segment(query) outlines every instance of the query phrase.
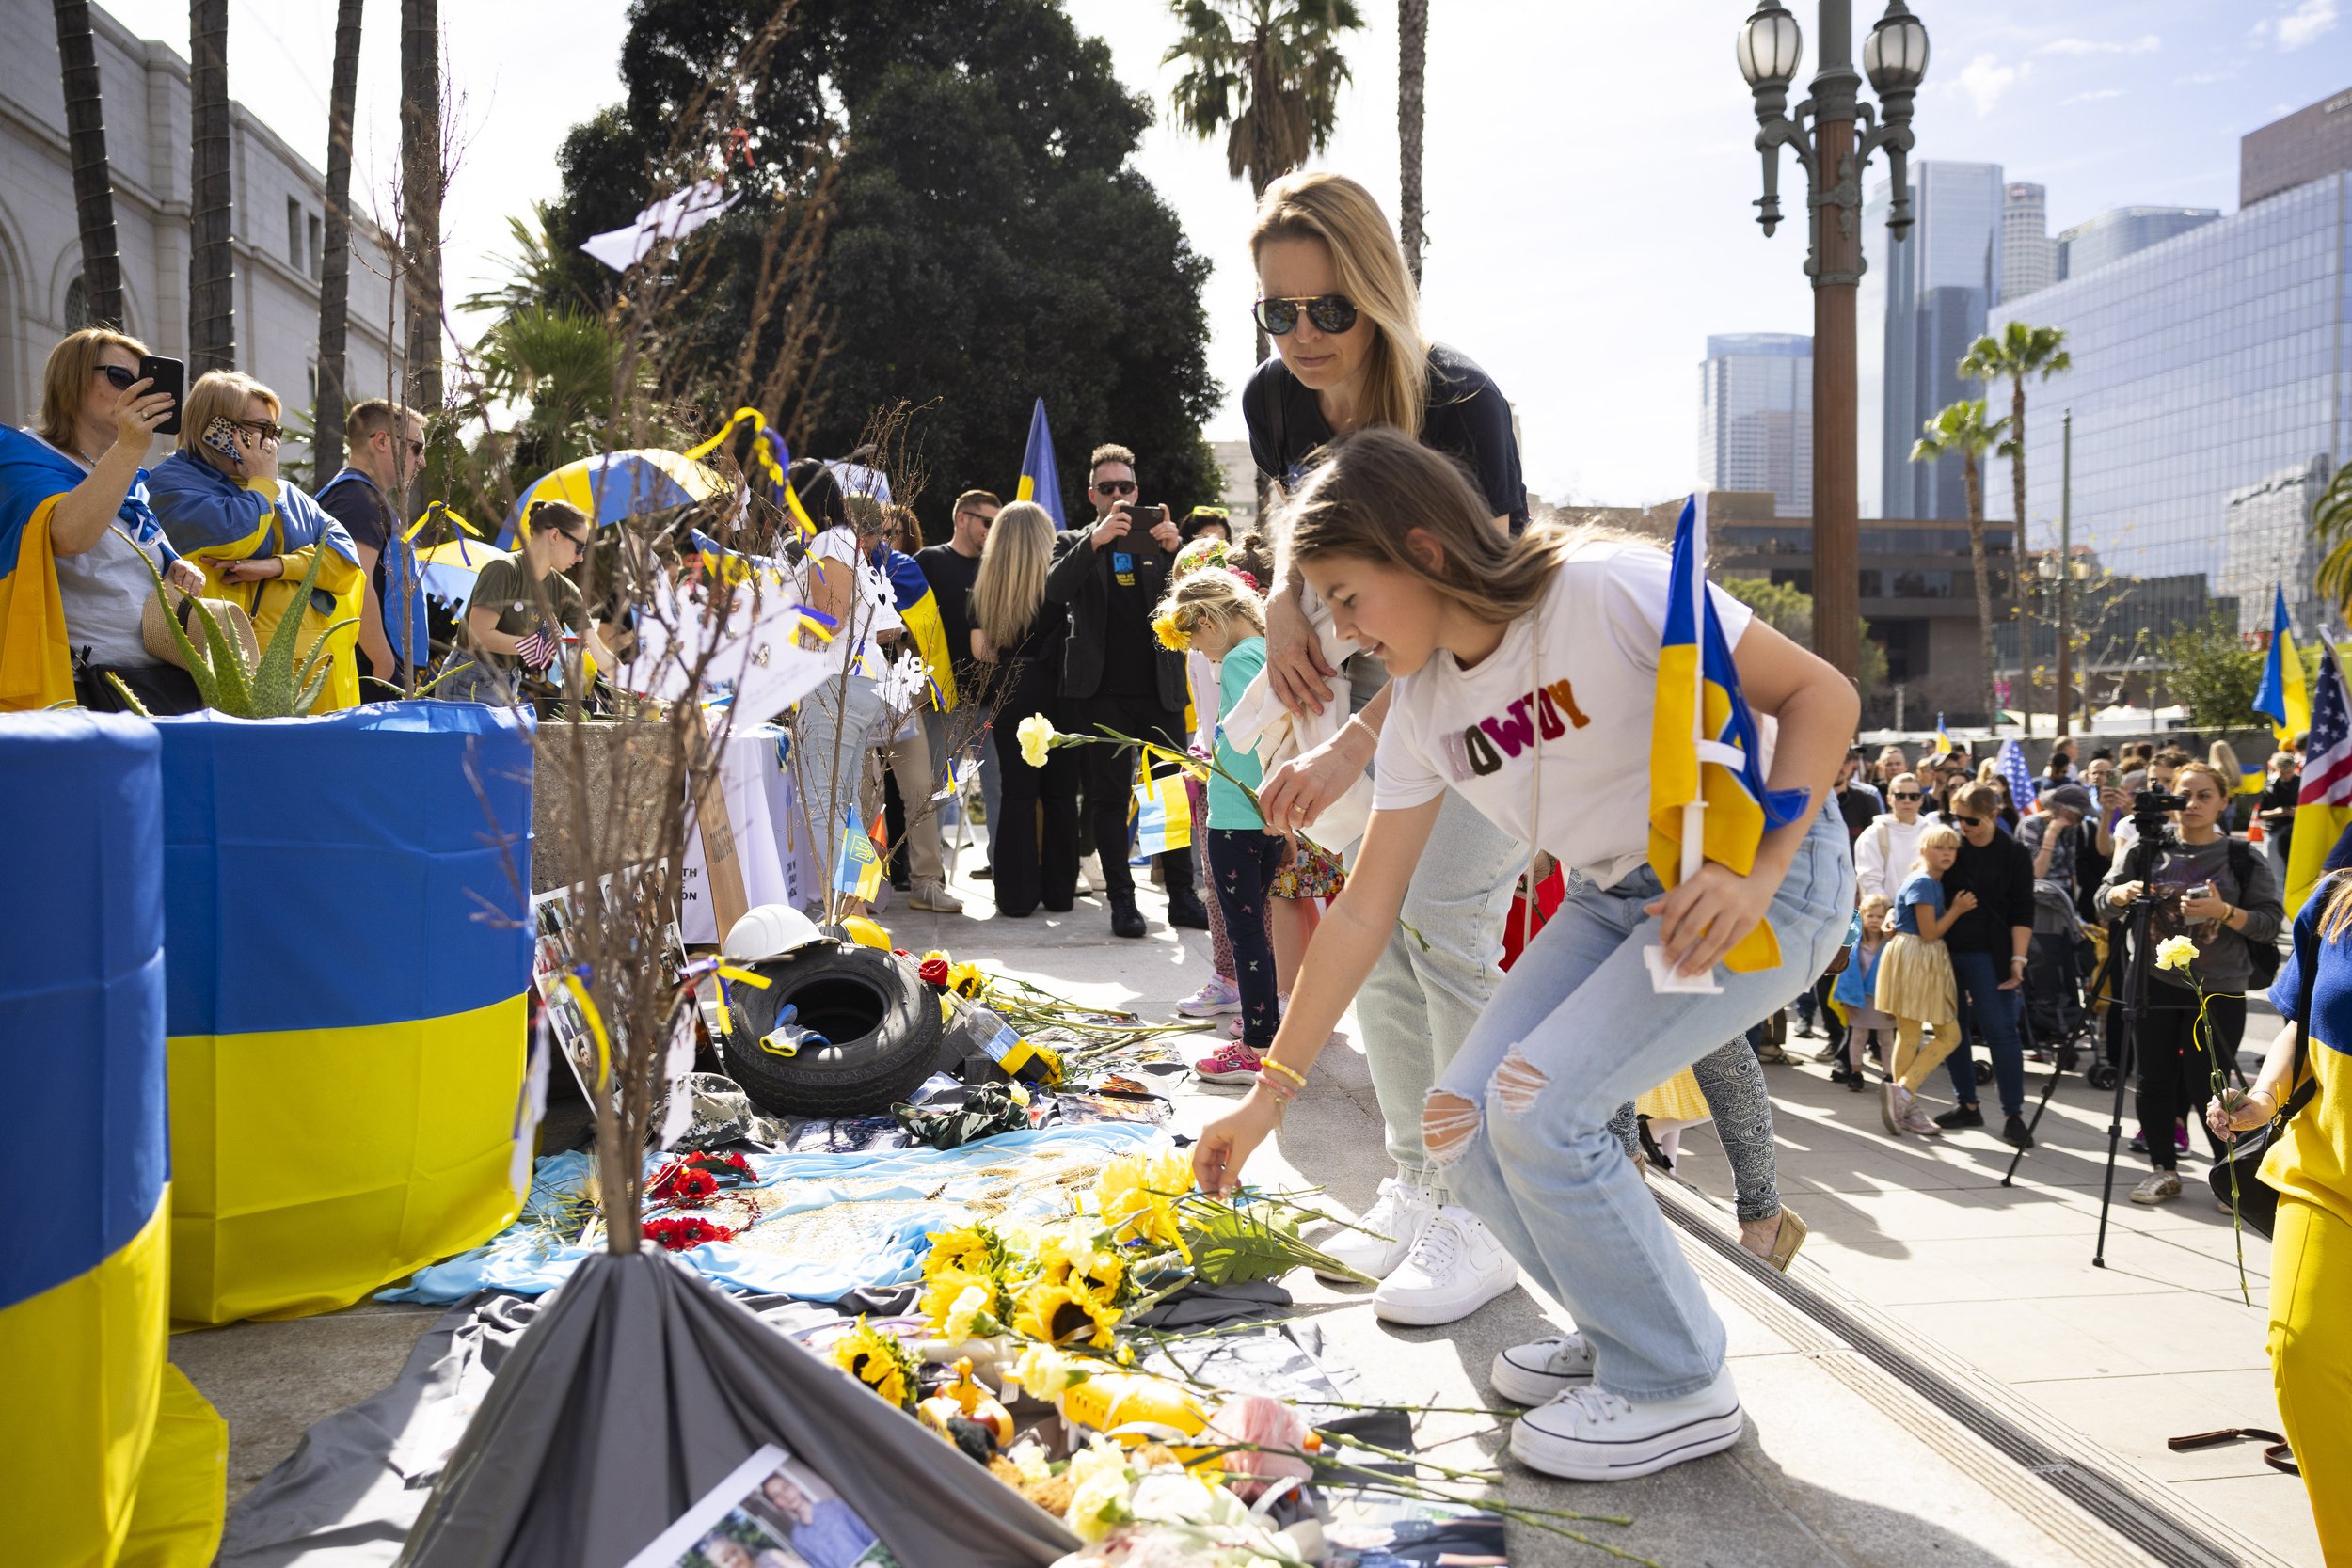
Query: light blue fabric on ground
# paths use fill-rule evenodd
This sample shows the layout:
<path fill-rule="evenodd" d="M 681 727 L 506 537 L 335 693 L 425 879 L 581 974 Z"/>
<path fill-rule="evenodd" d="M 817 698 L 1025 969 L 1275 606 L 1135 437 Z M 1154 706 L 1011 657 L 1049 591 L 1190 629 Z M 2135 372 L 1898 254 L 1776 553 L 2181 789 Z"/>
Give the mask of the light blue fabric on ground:
<path fill-rule="evenodd" d="M 818 1301 L 832 1301 L 858 1288 L 907 1284 L 918 1279 L 928 1232 L 971 1223 L 971 1200 L 1002 1181 L 1001 1165 L 1023 1154 L 1089 1147 L 1108 1155 L 1139 1152 L 1161 1136 L 1161 1129 L 1138 1124 L 1103 1123 L 1009 1132 L 949 1151 L 919 1148 L 856 1153 L 748 1155 L 761 1188 L 787 1180 L 820 1181 L 761 1223 L 846 1201 L 932 1199 L 935 1206 L 880 1223 L 853 1267 L 795 1259 L 773 1252 L 712 1242 L 675 1256 L 724 1288 Z M 484 1245 L 420 1271 L 404 1286 L 378 1293 L 381 1300 L 447 1305 L 485 1289 L 536 1295 L 557 1287 L 593 1248 L 557 1243 L 546 1224 L 582 1191 L 593 1164 L 590 1155 L 575 1150 L 539 1159 L 530 1197 L 518 1221 Z M 653 1207 L 646 1217 L 695 1212 Z M 1043 1214 L 1052 1212 L 1041 1202 L 1013 1212 Z M 648 1161 L 649 1173 L 666 1157 Z"/>

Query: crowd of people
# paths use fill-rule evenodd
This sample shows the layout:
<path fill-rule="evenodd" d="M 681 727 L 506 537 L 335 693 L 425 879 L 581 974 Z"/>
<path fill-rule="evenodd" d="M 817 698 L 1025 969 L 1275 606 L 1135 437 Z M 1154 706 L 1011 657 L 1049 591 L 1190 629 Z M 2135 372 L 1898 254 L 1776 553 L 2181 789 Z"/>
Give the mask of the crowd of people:
<path fill-rule="evenodd" d="M 1061 530 L 1042 505 L 970 488 L 953 499 L 948 538 L 927 547 L 912 513 L 845 490 L 834 467 L 803 460 L 784 476 L 811 525 L 802 579 L 834 668 L 792 722 L 807 816 L 828 863 L 852 801 L 887 797 L 894 879 L 916 909 L 953 913 L 935 798 L 976 769 L 995 914 L 1070 913 L 1088 877 L 1119 939 L 1147 935 L 1129 855 L 1132 805 L 1160 759 L 1202 758 L 1185 784 L 1195 833 L 1152 863 L 1172 925 L 1209 932 L 1212 971 L 1182 1010 L 1230 1024 L 1197 1073 L 1247 1091 L 1195 1146 L 1201 1187 L 1231 1191 L 1353 1006 L 1395 1170 L 1332 1255 L 1377 1281 L 1374 1311 L 1400 1324 L 1454 1323 L 1533 1277 L 1574 1322 L 1495 1358 L 1494 1391 L 1525 1404 L 1511 1449 L 1535 1469 L 1585 1480 L 1639 1476 L 1729 1446 L 1743 1424 L 1720 1322 L 1644 1182 L 1638 1101 L 1690 1069 L 1734 1167 L 1742 1245 L 1785 1269 L 1804 1228 L 1778 1201 L 1766 1064 L 1787 1060 L 1772 1025 L 1788 1012 L 1897 1138 L 1993 1130 L 1971 1045 L 1988 1052 L 2001 1139 L 2024 1148 L 2028 1052 L 2119 1048 L 2093 966 L 2136 908 L 2193 957 L 2157 973 L 2136 1044 L 2140 1204 L 2173 1201 L 2194 1122 L 2217 1158 L 2312 1071 L 2283 1033 L 2251 1085 L 2233 1087 L 2250 992 L 2277 972 L 2298 748 L 2280 751 L 2253 792 L 2232 754 L 2058 741 L 2037 780 L 2016 759 L 1858 747 L 1852 685 L 1717 589 L 1708 592 L 1748 703 L 1772 733 L 1764 781 L 1805 808 L 1766 826 L 1747 873 L 1714 861 L 1670 885 L 1653 866 L 1647 772 L 1669 562 L 1652 543 L 1531 520 L 1507 402 L 1474 360 L 1426 336 L 1393 230 L 1361 184 L 1315 171 L 1270 186 L 1249 240 L 1259 324 L 1276 348 L 1242 394 L 1254 461 L 1280 496 L 1267 532 L 1236 539 L 1222 511 L 1147 503 L 1136 452 L 1105 441 L 1086 466 L 1090 519 Z M 188 711 L 197 692 L 152 635 L 153 580 L 237 608 L 260 637 L 293 613 L 331 651 L 322 707 L 347 705 L 424 642 L 397 591 L 396 481 L 422 451 L 414 417 L 380 401 L 351 409 L 347 466 L 312 498 L 278 473 L 281 404 L 249 377 L 215 372 L 190 388 L 177 449 L 151 472 L 146 457 L 172 405 L 142 378 L 136 341 L 92 330 L 51 355 L 40 429 L 0 435 L 0 499 L 43 529 L 64 609 L 63 682 L 87 706 Z M 2283 1194 L 2272 1345 L 2282 1408 L 2312 1482 L 2342 1472 L 2348 1379 L 2340 1302 L 2352 1227 L 2352 1114 L 2327 1070 L 2318 1109 L 2295 1120 L 2267 1171 Z M 595 532 L 577 508 L 544 500 L 529 509 L 516 554 L 483 570 L 457 634 L 471 662 L 445 696 L 503 702 L 546 699 L 564 641 L 607 642 L 571 578 Z M 2271 1000 L 2319 1036 L 2352 1001 L 2352 897 L 2338 881 L 2307 903 Z M 1506 969 L 1504 912 L 1558 869 L 1560 903 Z M 882 662 L 911 641 L 933 673 L 925 701 L 886 703 Z M 1113 732 L 1143 743 L 1023 750 L 1036 719 L 1069 736 Z M 1926 1108 L 1939 1065 L 1952 1103 Z M 2140 790 L 2178 799 L 2136 814 Z"/>

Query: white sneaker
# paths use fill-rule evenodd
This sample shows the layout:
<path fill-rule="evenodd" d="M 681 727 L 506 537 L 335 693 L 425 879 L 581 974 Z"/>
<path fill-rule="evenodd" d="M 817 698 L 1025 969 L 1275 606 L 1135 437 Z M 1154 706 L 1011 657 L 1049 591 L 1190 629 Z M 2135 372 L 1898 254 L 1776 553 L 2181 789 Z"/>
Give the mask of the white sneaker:
<path fill-rule="evenodd" d="M 1204 1018 L 1241 1011 L 1241 1003 L 1236 984 L 1220 976 L 1212 975 L 1196 992 L 1177 1004 L 1176 1010 L 1186 1017 Z"/>
<path fill-rule="evenodd" d="M 1518 1281 L 1518 1269 L 1485 1225 L 1465 1209 L 1449 1204 L 1440 1208 L 1422 1228 L 1406 1258 L 1382 1282 L 1372 1296 L 1375 1318 L 1404 1325 L 1433 1326 L 1454 1323 L 1510 1291 Z"/>
<path fill-rule="evenodd" d="M 1501 1397 L 1530 1407 L 1545 1404 L 1576 1386 L 1591 1383 L 1595 1355 L 1589 1341 L 1577 1333 L 1553 1336 L 1497 1353 L 1490 1370 L 1490 1388 Z"/>
<path fill-rule="evenodd" d="M 943 883 L 935 880 L 917 880 L 914 884 L 908 899 L 909 907 L 914 910 L 945 913 L 961 913 L 963 909 L 962 902 L 946 889 Z"/>
<path fill-rule="evenodd" d="M 1706 1389 L 1678 1399 L 1634 1403 L 1590 1384 L 1570 1388 L 1551 1402 L 1525 1413 L 1514 1425 L 1510 1446 L 1513 1455 L 1530 1467 L 1554 1477 L 1593 1481 L 1621 1480 L 1646 1475 L 1733 1446 L 1744 1423 L 1740 1405 L 1727 1367 Z"/>
<path fill-rule="evenodd" d="M 2144 1205 L 2154 1205 L 2169 1201 L 2179 1196 L 2184 1189 L 2176 1171 L 2156 1170 L 2141 1180 L 2133 1189 L 2130 1195 L 2131 1201 Z"/>
<path fill-rule="evenodd" d="M 1106 886 L 1098 854 L 1089 854 L 1082 858 L 1081 864 L 1080 891 L 1086 894 L 1098 895 L 1103 894 Z"/>
<path fill-rule="evenodd" d="M 1381 1180 L 1375 1204 L 1356 1222 L 1360 1228 L 1342 1230 L 1317 1244 L 1327 1255 L 1374 1279 L 1385 1279 L 1406 1259 L 1423 1229 L 1439 1211 L 1423 1182 L 1400 1176 Z M 1345 1276 L 1325 1275 L 1336 1282 L 1345 1282 Z"/>

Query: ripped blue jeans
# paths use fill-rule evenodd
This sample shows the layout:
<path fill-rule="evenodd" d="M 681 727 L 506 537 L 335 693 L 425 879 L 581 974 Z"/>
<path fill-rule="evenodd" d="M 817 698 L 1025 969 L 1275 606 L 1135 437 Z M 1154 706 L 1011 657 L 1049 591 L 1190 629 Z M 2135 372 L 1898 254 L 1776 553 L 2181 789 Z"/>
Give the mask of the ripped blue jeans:
<path fill-rule="evenodd" d="M 1646 866 L 1607 889 L 1575 877 L 1560 910 L 1508 974 L 1424 1106 L 1423 1143 L 1455 1196 L 1483 1219 L 1531 1277 L 1565 1306 L 1597 1352 L 1596 1383 L 1633 1402 L 1675 1399 L 1708 1386 L 1722 1370 L 1725 1334 L 1657 1204 L 1608 1125 L 1616 1109 L 1721 1046 L 1820 974 L 1843 941 L 1854 899 L 1854 875 L 1840 819 L 1827 810 L 1816 816 L 1769 909 L 1783 961 L 1777 968 L 1739 975 L 1718 967 L 1719 994 L 1656 994 L 1641 952 L 1657 942 L 1655 919 L 1643 911 L 1661 885 Z"/>

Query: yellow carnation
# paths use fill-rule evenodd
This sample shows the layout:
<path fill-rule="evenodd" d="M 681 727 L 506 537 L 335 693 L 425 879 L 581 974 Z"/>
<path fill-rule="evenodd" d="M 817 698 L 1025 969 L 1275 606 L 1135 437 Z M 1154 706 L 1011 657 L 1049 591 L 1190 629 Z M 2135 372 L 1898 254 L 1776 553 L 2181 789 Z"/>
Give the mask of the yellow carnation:
<path fill-rule="evenodd" d="M 1014 1365 L 1012 1375 L 1028 1395 L 1042 1400 L 1054 1400 L 1074 1384 L 1086 1381 L 1089 1373 L 1087 1369 L 1049 1345 L 1032 1342 L 1025 1347 Z"/>
<path fill-rule="evenodd" d="M 2175 936 L 2161 942 L 2156 950 L 2155 964 L 2159 968 L 2188 972 L 2198 954 L 2197 945 L 2193 940 L 2185 936 Z"/>
<path fill-rule="evenodd" d="M 1057 736 L 1052 721 L 1042 714 L 1035 714 L 1021 721 L 1016 730 L 1016 736 L 1024 761 L 1034 768 L 1043 767 Z"/>

